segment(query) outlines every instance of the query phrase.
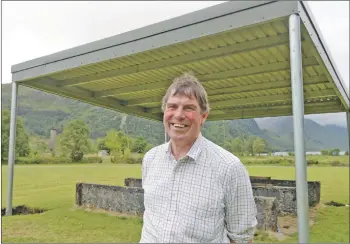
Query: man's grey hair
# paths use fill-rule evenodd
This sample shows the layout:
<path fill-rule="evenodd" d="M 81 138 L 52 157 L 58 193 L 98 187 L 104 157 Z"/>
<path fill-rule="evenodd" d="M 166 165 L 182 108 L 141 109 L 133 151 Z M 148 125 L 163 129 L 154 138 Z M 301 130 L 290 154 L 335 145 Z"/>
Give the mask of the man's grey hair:
<path fill-rule="evenodd" d="M 162 100 L 162 109 L 164 113 L 164 111 L 166 107 L 166 104 L 170 96 L 173 96 L 179 94 L 183 94 L 189 97 L 193 97 L 196 98 L 199 104 L 201 111 L 201 113 L 204 113 L 209 112 L 210 108 L 209 106 L 208 97 L 206 91 L 195 75 L 189 72 L 187 72 L 182 75 L 174 79 L 173 83 L 169 86 L 165 95 Z"/>

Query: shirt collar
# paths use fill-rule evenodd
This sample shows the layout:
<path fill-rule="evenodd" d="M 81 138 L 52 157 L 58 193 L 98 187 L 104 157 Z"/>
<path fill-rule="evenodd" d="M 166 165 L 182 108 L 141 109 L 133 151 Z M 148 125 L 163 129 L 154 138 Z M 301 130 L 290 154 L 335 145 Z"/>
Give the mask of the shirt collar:
<path fill-rule="evenodd" d="M 201 146 L 204 139 L 201 133 L 199 135 L 193 144 L 189 151 L 186 155 L 195 161 L 197 160 L 202 148 L 202 146 Z M 167 142 L 166 151 L 170 156 L 171 154 L 171 138 L 169 142 Z"/>

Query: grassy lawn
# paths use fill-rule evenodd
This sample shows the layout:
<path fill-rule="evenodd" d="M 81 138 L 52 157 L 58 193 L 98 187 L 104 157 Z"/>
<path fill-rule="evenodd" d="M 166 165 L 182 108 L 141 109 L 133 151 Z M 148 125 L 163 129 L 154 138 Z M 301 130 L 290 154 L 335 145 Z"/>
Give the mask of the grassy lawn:
<path fill-rule="evenodd" d="M 43 214 L 2 217 L 2 242 L 58 242 L 62 243 L 83 242 L 139 242 L 142 225 L 142 220 L 135 217 L 123 217 L 100 211 L 96 212 L 86 211 L 75 207 L 75 183 L 80 182 L 119 185 L 123 185 L 125 177 L 141 177 L 140 165 L 130 165 L 97 164 L 91 165 L 23 165 L 15 166 L 14 191 L 13 206 L 24 205 L 47 209 Z M 317 212 L 315 222 L 311 229 L 310 242 L 349 242 L 349 207 L 339 207 L 321 206 Z M 308 167 L 308 179 L 321 181 L 321 201 L 335 201 L 348 204 L 349 192 L 349 169 L 342 167 Z M 295 179 L 295 172 L 293 167 L 246 166 L 252 176 L 269 176 L 279 179 Z M 7 178 L 7 166 L 2 166 L 2 209 L 6 205 Z M 293 234 L 290 238 L 283 242 L 297 242 L 297 235 Z M 260 235 L 256 241 L 271 240 Z"/>

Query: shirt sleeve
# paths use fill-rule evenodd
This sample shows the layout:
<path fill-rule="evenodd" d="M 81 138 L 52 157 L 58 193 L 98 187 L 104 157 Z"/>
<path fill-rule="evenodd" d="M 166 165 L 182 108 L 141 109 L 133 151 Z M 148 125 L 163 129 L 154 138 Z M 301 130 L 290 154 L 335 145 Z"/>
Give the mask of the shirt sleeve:
<path fill-rule="evenodd" d="M 225 189 L 225 219 L 228 237 L 236 243 L 247 243 L 253 239 L 254 234 L 257 223 L 256 214 L 257 214 L 256 205 L 254 200 L 252 188 L 248 172 L 247 171 L 241 162 L 237 163 L 239 164 L 234 164 L 228 172 L 226 176 Z"/>
<path fill-rule="evenodd" d="M 147 174 L 147 169 L 148 165 L 149 155 L 150 152 L 147 152 L 144 156 L 142 162 L 141 172 L 142 174 L 142 187 L 143 189 L 145 179 Z"/>
<path fill-rule="evenodd" d="M 157 152 L 157 148 L 153 148 L 146 152 L 145 154 L 142 161 L 141 171 L 142 175 L 142 187 L 144 186 L 144 182 L 147 176 L 147 172 L 149 169 L 149 165 L 150 163 L 154 158 Z"/>

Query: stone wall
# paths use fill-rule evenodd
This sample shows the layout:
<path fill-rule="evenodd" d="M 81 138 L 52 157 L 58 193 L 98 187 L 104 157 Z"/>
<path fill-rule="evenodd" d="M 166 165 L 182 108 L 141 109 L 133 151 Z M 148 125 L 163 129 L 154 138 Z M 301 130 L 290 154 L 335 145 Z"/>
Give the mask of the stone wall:
<path fill-rule="evenodd" d="M 296 188 L 294 187 L 289 187 L 275 186 L 271 185 L 261 186 L 253 185 L 252 187 L 254 196 L 272 197 L 276 198 L 276 202 L 278 214 L 280 215 L 291 214 L 295 214 L 297 213 L 296 192 Z"/>
<path fill-rule="evenodd" d="M 143 188 L 124 187 L 107 185 L 90 184 L 82 183 L 78 183 L 76 186 L 76 204 L 80 206 L 87 206 L 110 211 L 129 214 L 136 215 L 142 215 L 144 210 L 143 199 Z"/>
<path fill-rule="evenodd" d="M 256 204 L 257 210 L 257 223 L 258 221 L 257 229 L 266 231 L 268 230 L 273 231 L 277 231 L 277 223 L 278 217 L 277 202 L 276 198 L 272 197 L 267 197 L 255 196 L 254 199 Z"/>
<path fill-rule="evenodd" d="M 296 187 L 296 181 L 290 180 L 282 180 L 272 179 L 268 177 L 270 179 L 268 179 L 261 177 L 251 177 L 250 179 L 252 184 L 271 184 L 276 186 L 291 187 Z M 318 203 L 320 202 L 320 191 L 321 185 L 319 181 L 308 181 L 308 188 L 309 202 L 309 206 L 314 206 Z"/>
<path fill-rule="evenodd" d="M 133 183 L 128 182 L 129 186 L 124 187 L 116 186 L 92 184 L 80 183 L 76 184 L 76 205 L 84 207 L 91 207 L 126 214 L 141 216 L 144 212 L 143 195 L 144 192 L 142 188 L 138 187 L 130 187 Z M 276 231 L 277 227 L 278 204 L 276 198 L 272 197 L 256 196 L 254 198 L 258 212 L 257 216 L 258 224 L 257 228 L 263 230 L 269 230 Z"/>
<path fill-rule="evenodd" d="M 250 179 L 252 184 L 253 192 L 253 196 L 274 197 L 277 199 L 277 205 L 278 213 L 282 215 L 289 214 L 297 214 L 296 189 L 296 182 L 291 180 L 279 180 L 271 179 L 271 177 L 261 177 L 251 176 Z M 320 182 L 316 182 L 310 181 L 308 184 L 309 206 L 314 206 L 320 202 Z M 132 178 L 125 178 L 125 186 L 132 187 L 142 187 L 142 179 Z"/>

